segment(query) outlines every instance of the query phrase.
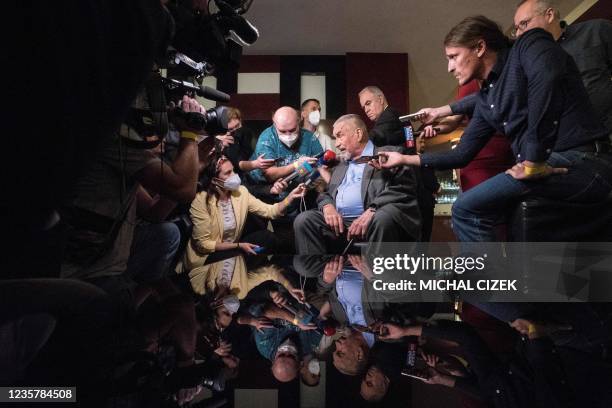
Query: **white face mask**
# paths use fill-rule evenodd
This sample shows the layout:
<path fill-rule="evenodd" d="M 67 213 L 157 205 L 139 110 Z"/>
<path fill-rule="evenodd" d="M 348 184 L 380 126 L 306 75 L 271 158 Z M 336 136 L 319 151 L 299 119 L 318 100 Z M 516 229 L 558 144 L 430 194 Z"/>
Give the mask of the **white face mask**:
<path fill-rule="evenodd" d="M 280 344 L 276 352 L 276 356 L 280 353 L 287 353 L 292 354 L 297 356 L 298 352 L 297 348 L 294 342 L 290 339 L 286 339 L 285 341 Z"/>
<path fill-rule="evenodd" d="M 320 369 L 319 360 L 315 358 L 314 358 L 310 360 L 308 364 L 308 370 L 311 374 L 315 375 L 319 375 L 320 373 Z"/>
<path fill-rule="evenodd" d="M 308 119 L 311 125 L 317 127 L 320 122 L 321 114 L 320 116 L 320 111 L 316 110 L 311 112 L 310 112 L 308 116 Z"/>
<path fill-rule="evenodd" d="M 239 176 L 235 173 L 233 173 L 230 177 L 223 182 L 223 188 L 230 191 L 234 191 L 238 190 L 241 184 L 241 180 Z"/>
<path fill-rule="evenodd" d="M 288 135 L 279 133 L 278 136 L 282 143 L 289 147 L 293 146 L 297 140 L 299 136 L 299 133 L 293 133 Z"/>
<path fill-rule="evenodd" d="M 225 307 L 231 314 L 235 314 L 238 310 L 240 306 L 240 302 L 238 298 L 234 295 L 228 295 L 222 299 L 222 303 Z"/>

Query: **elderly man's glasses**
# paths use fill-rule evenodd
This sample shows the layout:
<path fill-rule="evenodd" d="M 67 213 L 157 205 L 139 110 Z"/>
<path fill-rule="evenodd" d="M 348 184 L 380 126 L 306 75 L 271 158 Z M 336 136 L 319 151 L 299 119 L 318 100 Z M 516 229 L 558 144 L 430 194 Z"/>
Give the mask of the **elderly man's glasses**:
<path fill-rule="evenodd" d="M 512 37 L 515 38 L 521 33 L 525 31 L 526 30 L 533 19 L 538 16 L 542 16 L 546 14 L 550 9 L 548 9 L 540 13 L 536 14 L 535 14 L 529 18 L 520 21 L 517 25 L 513 25 L 511 33 Z"/>

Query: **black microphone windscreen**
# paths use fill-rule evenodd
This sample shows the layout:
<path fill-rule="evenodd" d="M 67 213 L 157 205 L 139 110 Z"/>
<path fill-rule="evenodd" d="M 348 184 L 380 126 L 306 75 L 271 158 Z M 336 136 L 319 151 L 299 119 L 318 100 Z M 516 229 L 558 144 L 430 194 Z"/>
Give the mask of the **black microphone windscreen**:
<path fill-rule="evenodd" d="M 209 87 L 207 86 L 201 86 L 199 90 L 198 95 L 211 100 L 219 102 L 230 102 L 230 96 L 225 93 Z"/>

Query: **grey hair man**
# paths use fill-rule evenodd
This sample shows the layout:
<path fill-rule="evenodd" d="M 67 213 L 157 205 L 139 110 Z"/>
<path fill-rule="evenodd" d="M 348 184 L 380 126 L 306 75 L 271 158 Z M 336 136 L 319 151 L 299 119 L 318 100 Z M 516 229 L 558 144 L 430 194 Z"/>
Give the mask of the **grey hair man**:
<path fill-rule="evenodd" d="M 386 146 L 384 145 L 404 146 L 404 140 L 403 127 L 399 119 L 399 113 L 395 110 L 390 108 L 387 100 L 382 90 L 376 86 L 367 86 L 358 93 L 360 105 L 369 119 L 375 123 L 369 134 L 369 136 L 375 146 Z"/>
<path fill-rule="evenodd" d="M 304 212 L 297 217 L 294 225 L 298 254 L 322 254 L 340 251 L 352 240 L 364 240 L 371 244 L 372 251 L 378 248 L 381 243 L 417 240 L 420 233 L 420 215 L 416 198 L 416 181 L 414 170 L 408 167 L 402 167 L 393 172 L 381 171 L 367 165 L 367 157 L 375 155 L 381 150 L 401 151 L 401 148 L 390 146 L 378 148 L 369 140 L 366 125 L 358 115 L 344 115 L 334 123 L 333 132 L 336 139 L 336 146 L 345 160 L 335 167 L 326 191 L 320 194 L 317 200 L 318 209 Z"/>

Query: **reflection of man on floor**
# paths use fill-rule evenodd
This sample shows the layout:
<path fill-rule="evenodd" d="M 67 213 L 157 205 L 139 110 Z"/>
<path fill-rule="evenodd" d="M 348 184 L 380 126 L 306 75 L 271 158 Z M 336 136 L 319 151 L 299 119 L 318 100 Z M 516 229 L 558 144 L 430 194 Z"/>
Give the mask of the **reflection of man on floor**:
<path fill-rule="evenodd" d="M 416 199 L 416 184 L 414 172 L 408 167 L 397 168 L 397 172 L 379 171 L 364 163 L 355 162 L 358 157 L 375 155 L 379 149 L 369 140 L 366 126 L 358 115 L 344 115 L 335 122 L 333 129 L 337 147 L 346 160 L 335 167 L 327 190 L 318 197 L 318 210 L 306 211 L 297 217 L 294 225 L 296 238 L 296 246 L 299 254 L 322 254 L 331 252 L 328 244 L 342 248 L 350 239 L 365 240 L 371 243 L 392 242 L 418 240 L 420 232 L 420 216 Z M 383 149 L 399 151 L 398 147 L 387 146 Z"/>

